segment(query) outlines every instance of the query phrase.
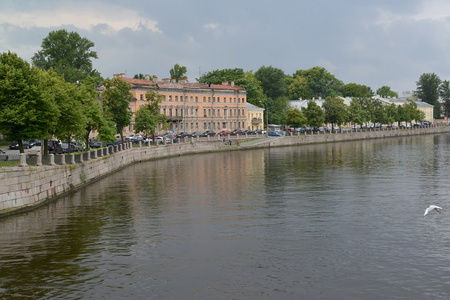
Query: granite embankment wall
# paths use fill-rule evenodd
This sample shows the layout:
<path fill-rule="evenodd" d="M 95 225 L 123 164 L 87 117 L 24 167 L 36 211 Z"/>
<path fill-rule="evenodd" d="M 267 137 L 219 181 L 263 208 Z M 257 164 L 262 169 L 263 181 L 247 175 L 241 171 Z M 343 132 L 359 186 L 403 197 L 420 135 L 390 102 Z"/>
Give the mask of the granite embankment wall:
<path fill-rule="evenodd" d="M 121 169 L 133 163 L 154 159 L 198 153 L 228 151 L 319 143 L 336 142 L 395 137 L 425 134 L 434 134 L 446 132 L 446 127 L 432 127 L 428 128 L 397 130 L 391 130 L 364 132 L 355 132 L 313 135 L 305 135 L 285 137 L 270 137 L 241 141 L 240 145 L 235 144 L 231 146 L 219 141 L 178 143 L 169 145 L 162 145 L 155 147 L 141 147 L 129 149 L 79 163 L 62 165 L 14 167 L 0 167 L 0 217 L 28 211 L 68 193 L 84 185 L 92 182 Z"/>

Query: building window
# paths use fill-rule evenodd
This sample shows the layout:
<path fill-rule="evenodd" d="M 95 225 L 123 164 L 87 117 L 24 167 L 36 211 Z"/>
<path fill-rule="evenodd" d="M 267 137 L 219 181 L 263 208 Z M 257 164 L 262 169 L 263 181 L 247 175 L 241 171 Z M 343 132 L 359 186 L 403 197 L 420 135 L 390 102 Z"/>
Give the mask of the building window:
<path fill-rule="evenodd" d="M 179 101 L 178 100 L 178 96 L 175 96 L 175 102 Z"/>
<path fill-rule="evenodd" d="M 204 129 L 206 129 L 207 128 L 206 123 L 205 121 L 204 125 Z"/>
<path fill-rule="evenodd" d="M 172 96 L 169 96 L 169 101 L 172 101 Z"/>
<path fill-rule="evenodd" d="M 196 123 L 196 130 L 200 129 L 199 128 L 198 123 Z"/>
<path fill-rule="evenodd" d="M 211 109 L 208 109 L 208 116 L 211 116 Z"/>
<path fill-rule="evenodd" d="M 197 108 L 196 110 L 196 114 L 194 115 L 199 116 L 199 112 Z"/>
<path fill-rule="evenodd" d="M 205 104 L 206 101 L 206 97 L 203 97 L 203 101 Z"/>
<path fill-rule="evenodd" d="M 195 97 L 195 102 L 198 102 L 198 96 Z"/>
<path fill-rule="evenodd" d="M 191 95 L 190 99 L 190 102 L 193 102 L 193 97 Z"/>
<path fill-rule="evenodd" d="M 143 96 L 145 95 L 141 94 L 140 95 L 140 100 L 143 100 Z"/>
<path fill-rule="evenodd" d="M 217 102 L 220 102 L 220 97 L 217 97 Z"/>
<path fill-rule="evenodd" d="M 234 98 L 234 103 L 236 103 L 236 98 Z"/>
<path fill-rule="evenodd" d="M 204 117 L 207 117 L 206 111 L 206 107 L 204 110 Z"/>
<path fill-rule="evenodd" d="M 211 102 L 211 97 L 208 97 L 208 102 Z"/>
<path fill-rule="evenodd" d="M 215 97 L 212 97 L 212 101 L 214 104 L 215 101 Z"/>

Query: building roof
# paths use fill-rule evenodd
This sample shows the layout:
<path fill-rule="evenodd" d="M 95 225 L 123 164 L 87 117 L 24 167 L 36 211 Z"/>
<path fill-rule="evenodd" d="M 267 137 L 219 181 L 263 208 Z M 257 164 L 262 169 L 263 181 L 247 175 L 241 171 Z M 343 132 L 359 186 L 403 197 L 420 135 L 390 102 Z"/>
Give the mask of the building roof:
<path fill-rule="evenodd" d="M 170 81 L 170 79 L 163 79 L 163 81 L 158 81 L 156 76 L 153 77 L 153 80 L 138 79 L 132 78 L 127 78 L 122 74 L 117 75 L 123 80 L 135 85 L 154 86 L 156 85 L 160 87 L 175 88 L 190 88 L 205 89 L 228 90 L 234 90 L 242 92 L 246 90 L 243 87 L 235 86 L 233 82 L 229 85 L 227 81 L 221 84 L 215 84 L 193 83 L 189 83 L 185 80 L 177 82 Z"/>
<path fill-rule="evenodd" d="M 254 105 L 250 103 L 247 102 L 246 105 L 247 103 L 247 110 L 258 111 L 264 111 L 265 109 Z"/>

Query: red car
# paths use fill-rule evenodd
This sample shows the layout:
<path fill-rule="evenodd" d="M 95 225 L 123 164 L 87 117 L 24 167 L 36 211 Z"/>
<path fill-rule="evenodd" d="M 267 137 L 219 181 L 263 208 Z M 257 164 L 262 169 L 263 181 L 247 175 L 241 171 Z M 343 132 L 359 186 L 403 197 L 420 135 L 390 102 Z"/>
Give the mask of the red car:
<path fill-rule="evenodd" d="M 219 136 L 224 136 L 229 135 L 232 133 L 229 131 L 222 131 L 217 134 Z"/>

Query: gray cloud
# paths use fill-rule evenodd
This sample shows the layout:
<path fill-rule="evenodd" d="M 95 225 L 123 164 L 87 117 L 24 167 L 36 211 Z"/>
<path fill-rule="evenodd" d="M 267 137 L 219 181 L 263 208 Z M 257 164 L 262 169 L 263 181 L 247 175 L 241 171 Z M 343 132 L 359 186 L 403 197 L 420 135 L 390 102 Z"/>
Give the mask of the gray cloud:
<path fill-rule="evenodd" d="M 309 1 L 286 0 L 282 1 L 255 0 L 218 2 L 206 1 L 112 1 L 101 0 L 89 1 L 41 1 L 38 6 L 35 1 L 7 1 L 0 14 L 0 51 L 14 51 L 27 60 L 40 48 L 41 41 L 52 30 L 63 28 L 77 32 L 94 42 L 99 58 L 93 65 L 106 77 L 111 77 L 114 73 L 127 72 L 128 77 L 140 72 L 168 78 L 170 69 L 176 62 L 187 67 L 189 80 L 194 81 L 200 73 L 224 68 L 241 68 L 255 71 L 263 65 L 271 65 L 291 74 L 298 69 L 307 69 L 317 65 L 325 67 L 345 83 L 353 82 L 370 86 L 375 90 L 385 84 L 398 91 L 415 89 L 417 80 L 422 73 L 434 72 L 444 79 L 450 78 L 450 73 L 447 69 L 450 26 L 445 14 L 450 8 L 446 1 L 438 0 L 389 1 L 385 0 L 357 2 L 348 0 L 338 1 L 327 0 Z M 26 24 L 17 20 L 27 20 Z"/>

